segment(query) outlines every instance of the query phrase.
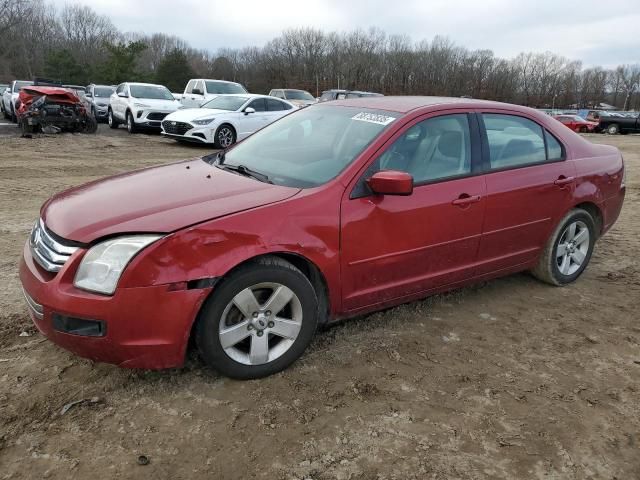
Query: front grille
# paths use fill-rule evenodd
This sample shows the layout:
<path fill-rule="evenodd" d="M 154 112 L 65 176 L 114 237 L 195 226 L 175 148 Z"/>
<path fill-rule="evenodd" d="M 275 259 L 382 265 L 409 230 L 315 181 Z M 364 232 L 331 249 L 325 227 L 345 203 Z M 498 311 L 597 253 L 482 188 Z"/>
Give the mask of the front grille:
<path fill-rule="evenodd" d="M 58 272 L 64 265 L 68 259 L 77 249 L 77 247 L 66 245 L 53 238 L 52 234 L 48 232 L 41 218 L 34 227 L 31 233 L 29 243 L 31 252 L 36 262 L 46 270 L 52 272 Z"/>
<path fill-rule="evenodd" d="M 166 113 L 156 112 L 152 112 L 147 115 L 147 119 L 149 120 L 160 121 L 164 119 L 168 114 Z"/>
<path fill-rule="evenodd" d="M 28 307 L 30 311 L 37 319 L 42 320 L 44 316 L 43 306 L 35 301 L 24 289 L 22 291 Z"/>
<path fill-rule="evenodd" d="M 165 132 L 169 134 L 176 135 L 184 135 L 188 131 L 194 128 L 191 124 L 182 122 L 178 122 L 166 120 L 162 122 L 162 126 Z"/>

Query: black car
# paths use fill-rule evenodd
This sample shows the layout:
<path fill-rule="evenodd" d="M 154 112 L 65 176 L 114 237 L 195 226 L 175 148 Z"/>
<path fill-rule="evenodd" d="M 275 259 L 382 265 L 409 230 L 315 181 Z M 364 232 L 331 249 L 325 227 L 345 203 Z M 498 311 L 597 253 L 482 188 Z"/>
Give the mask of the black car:
<path fill-rule="evenodd" d="M 600 112 L 598 130 L 612 134 L 640 133 L 640 114 L 637 112 L 612 112 L 610 113 Z"/>
<path fill-rule="evenodd" d="M 371 92 L 358 91 L 341 89 L 330 89 L 332 90 L 323 91 L 322 95 L 319 98 L 319 102 L 323 102 L 327 101 L 363 97 L 372 97 L 383 96 L 382 94 Z"/>

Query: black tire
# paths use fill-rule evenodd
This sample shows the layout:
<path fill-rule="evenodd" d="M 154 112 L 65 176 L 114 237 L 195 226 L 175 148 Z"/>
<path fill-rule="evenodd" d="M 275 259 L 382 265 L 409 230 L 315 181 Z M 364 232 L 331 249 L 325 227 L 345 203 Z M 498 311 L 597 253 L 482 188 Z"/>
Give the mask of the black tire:
<path fill-rule="evenodd" d="M 204 361 L 223 375 L 237 379 L 253 379 L 268 376 L 283 370 L 300 357 L 310 343 L 317 329 L 318 317 L 318 301 L 315 290 L 305 275 L 293 265 L 277 257 L 267 257 L 248 263 L 240 267 L 216 286 L 202 308 L 198 318 L 195 330 L 195 341 L 199 352 Z M 302 316 L 301 328 L 293 343 L 282 355 L 267 363 L 252 365 L 243 364 L 233 359 L 226 353 L 221 344 L 219 334 L 220 323 L 225 310 L 235 296 L 244 289 L 265 282 L 275 282 L 290 288 L 300 301 Z"/>
<path fill-rule="evenodd" d="M 223 124 L 218 127 L 215 133 L 214 140 L 214 147 L 217 149 L 224 149 L 229 147 L 236 142 L 237 138 L 235 130 L 231 125 L 227 124 Z M 231 142 L 227 144 L 227 141 L 222 139 L 222 137 L 228 138 L 229 133 L 231 137 Z"/>
<path fill-rule="evenodd" d="M 15 113 L 15 110 L 12 104 L 11 109 L 10 116 L 10 120 L 14 123 L 18 123 L 18 121 L 17 117 Z"/>
<path fill-rule="evenodd" d="M 133 116 L 131 112 L 127 112 L 126 115 L 126 124 L 128 133 L 132 134 L 136 134 L 137 130 Z"/>
<path fill-rule="evenodd" d="M 573 209 L 564 216 L 550 237 L 539 259 L 536 267 L 532 270 L 532 274 L 538 279 L 546 283 L 556 286 L 562 286 L 574 282 L 583 272 L 587 266 L 590 260 L 598 234 L 594 220 L 590 213 L 582 209 Z M 563 237 L 565 231 L 569 225 L 576 222 L 580 222 L 585 225 L 588 230 L 589 236 L 589 242 L 588 249 L 582 263 L 578 269 L 570 274 L 563 274 L 560 270 L 558 263 L 558 246 Z"/>
<path fill-rule="evenodd" d="M 98 123 L 96 118 L 92 115 L 88 115 L 85 119 L 83 133 L 93 134 L 97 132 L 98 127 Z"/>
<path fill-rule="evenodd" d="M 608 134 L 613 135 L 620 133 L 620 129 L 618 124 L 612 124 L 608 126 L 606 130 Z"/>
<path fill-rule="evenodd" d="M 108 123 L 110 128 L 113 129 L 117 129 L 119 125 L 119 123 L 115 117 L 110 107 L 108 110 Z"/>

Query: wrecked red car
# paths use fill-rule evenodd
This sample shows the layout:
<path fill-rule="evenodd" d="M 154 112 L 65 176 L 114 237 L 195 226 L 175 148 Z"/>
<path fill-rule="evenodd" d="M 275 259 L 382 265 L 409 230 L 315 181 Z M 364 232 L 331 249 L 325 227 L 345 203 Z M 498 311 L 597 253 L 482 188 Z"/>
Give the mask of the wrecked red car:
<path fill-rule="evenodd" d="M 28 134 L 41 132 L 48 133 L 71 132 L 95 133 L 97 129 L 97 123 L 94 117 L 87 109 L 85 104 L 75 93 L 68 89 L 56 87 L 30 86 L 22 89 L 19 94 L 17 112 L 18 121 L 24 134 Z"/>

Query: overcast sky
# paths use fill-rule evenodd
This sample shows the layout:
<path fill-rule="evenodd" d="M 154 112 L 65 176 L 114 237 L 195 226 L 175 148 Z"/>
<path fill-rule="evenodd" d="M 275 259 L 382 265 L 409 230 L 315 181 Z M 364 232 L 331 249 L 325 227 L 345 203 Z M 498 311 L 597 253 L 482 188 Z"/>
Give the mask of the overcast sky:
<path fill-rule="evenodd" d="M 597 65 L 609 67 L 624 63 L 640 63 L 640 0 L 335 0 L 179 0 L 53 0 L 57 6 L 75 2 L 89 5 L 97 12 L 108 15 L 120 30 L 150 33 L 159 32 L 180 36 L 195 47 L 214 51 L 221 47 L 238 47 L 263 44 L 287 28 L 309 26 L 328 31 L 347 31 L 359 28 L 379 27 L 388 34 L 407 34 L 415 41 L 432 38 L 436 35 L 447 36 L 456 43 L 472 49 L 480 48 L 493 50 L 496 55 L 509 58 L 523 51 L 552 51 L 573 59 L 582 60 L 586 66 Z"/>

